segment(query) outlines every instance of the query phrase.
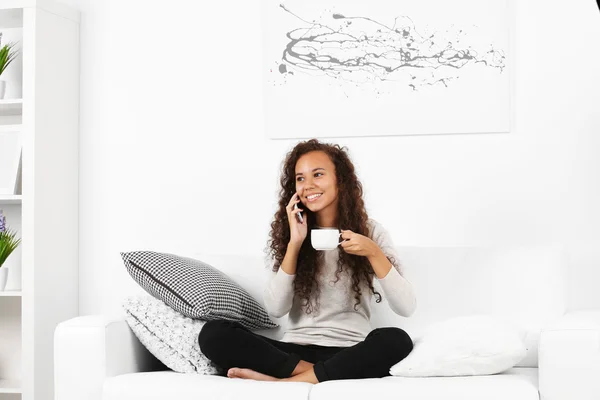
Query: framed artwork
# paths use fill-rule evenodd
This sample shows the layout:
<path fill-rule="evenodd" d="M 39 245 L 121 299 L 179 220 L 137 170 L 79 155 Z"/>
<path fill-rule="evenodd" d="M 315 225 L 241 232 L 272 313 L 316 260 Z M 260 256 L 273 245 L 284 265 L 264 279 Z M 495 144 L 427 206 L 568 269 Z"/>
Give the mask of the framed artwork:
<path fill-rule="evenodd" d="M 21 141 L 21 133 L 17 130 L 0 130 L 0 195 L 10 195 L 17 194 L 19 172 L 21 161 L 22 144 Z"/>
<path fill-rule="evenodd" d="M 390 0 L 262 0 L 263 54 L 263 91 L 265 126 L 267 137 L 275 139 L 469 133 L 498 133 L 510 131 L 510 0 L 406 0 L 401 2 Z"/>

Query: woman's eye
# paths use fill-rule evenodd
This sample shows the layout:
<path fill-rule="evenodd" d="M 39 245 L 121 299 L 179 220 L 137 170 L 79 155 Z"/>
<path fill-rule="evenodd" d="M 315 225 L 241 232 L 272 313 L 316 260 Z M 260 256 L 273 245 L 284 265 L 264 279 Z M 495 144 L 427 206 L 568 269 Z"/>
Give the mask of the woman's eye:
<path fill-rule="evenodd" d="M 317 177 L 322 175 L 324 174 L 319 172 L 314 174 L 314 177 Z M 298 182 L 300 182 L 305 178 L 301 177 L 297 177 L 296 180 Z"/>

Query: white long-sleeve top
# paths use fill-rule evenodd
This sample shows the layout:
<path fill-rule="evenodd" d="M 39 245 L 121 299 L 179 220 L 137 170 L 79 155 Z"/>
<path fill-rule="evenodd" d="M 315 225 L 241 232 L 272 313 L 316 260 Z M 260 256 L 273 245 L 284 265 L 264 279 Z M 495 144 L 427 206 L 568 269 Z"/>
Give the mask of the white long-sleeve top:
<path fill-rule="evenodd" d="M 364 340 L 372 329 L 370 324 L 372 292 L 364 282 L 361 287 L 361 301 L 355 310 L 355 293 L 352 288 L 352 272 L 345 268 L 339 275 L 339 280 L 335 282 L 339 249 L 329 250 L 324 252 L 324 263 L 318 277 L 320 292 L 318 309 L 307 315 L 301 307 L 301 300 L 294 294 L 293 283 L 296 275 L 291 275 L 280 269 L 274 272 L 264 292 L 265 307 L 270 315 L 279 318 L 288 313 L 289 326 L 281 340 L 292 343 L 339 347 L 351 346 Z M 397 314 L 408 318 L 416 309 L 416 300 L 412 284 L 402 276 L 398 255 L 388 232 L 376 220 L 368 219 L 369 238 L 375 241 L 387 257 L 395 261 L 389 273 L 382 280 L 376 277 L 383 291 L 382 296 L 386 298 L 391 308 Z M 310 300 L 314 304 L 314 297 Z"/>

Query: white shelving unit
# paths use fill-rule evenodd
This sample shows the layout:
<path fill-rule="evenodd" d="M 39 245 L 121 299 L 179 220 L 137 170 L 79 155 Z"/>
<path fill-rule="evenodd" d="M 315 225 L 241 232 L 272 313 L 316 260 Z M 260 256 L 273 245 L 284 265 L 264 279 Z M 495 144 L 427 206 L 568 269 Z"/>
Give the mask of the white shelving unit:
<path fill-rule="evenodd" d="M 53 333 L 58 323 L 78 315 L 78 177 L 79 43 L 79 13 L 63 5 L 47 0 L 0 0 L 0 32 L 4 33 L 2 45 L 16 32 L 20 34 L 20 60 L 15 60 L 0 78 L 7 81 L 7 99 L 0 99 L 0 133 L 20 135 L 22 145 L 21 184 L 17 194 L 0 194 L 0 206 L 7 218 L 8 225 L 19 232 L 22 242 L 18 249 L 10 256 L 5 265 L 10 272 L 6 289 L 0 293 L 0 400 L 50 400 L 54 398 L 53 375 Z M 14 96 L 15 88 L 19 89 L 19 96 Z"/>

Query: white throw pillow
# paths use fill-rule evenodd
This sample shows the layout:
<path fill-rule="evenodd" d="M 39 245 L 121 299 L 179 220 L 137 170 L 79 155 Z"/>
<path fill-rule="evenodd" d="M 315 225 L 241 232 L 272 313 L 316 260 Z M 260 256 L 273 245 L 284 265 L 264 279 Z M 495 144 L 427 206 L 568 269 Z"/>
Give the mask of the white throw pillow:
<path fill-rule="evenodd" d="M 420 338 L 414 340 L 414 347 L 412 351 L 407 357 L 390 368 L 390 374 L 394 376 L 414 377 L 484 375 L 500 373 L 513 367 L 526 356 L 526 347 L 517 329 L 493 317 L 482 315 L 474 315 L 454 318 L 430 326 Z"/>
<path fill-rule="evenodd" d="M 194 373 L 206 375 L 214 375 L 219 373 L 217 367 L 206 357 L 201 353 L 198 342 L 198 335 L 206 321 L 191 319 L 174 310 L 162 301 L 150 296 L 133 296 L 127 298 L 123 304 L 126 315 L 126 321 L 140 341 L 153 355 L 169 368 L 177 372 L 188 373 Z"/>

